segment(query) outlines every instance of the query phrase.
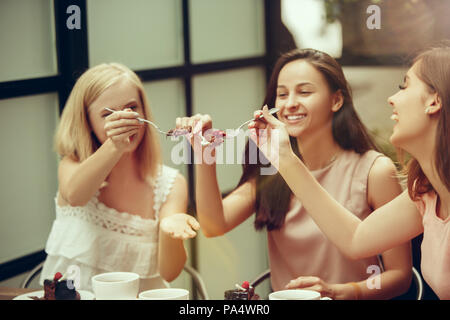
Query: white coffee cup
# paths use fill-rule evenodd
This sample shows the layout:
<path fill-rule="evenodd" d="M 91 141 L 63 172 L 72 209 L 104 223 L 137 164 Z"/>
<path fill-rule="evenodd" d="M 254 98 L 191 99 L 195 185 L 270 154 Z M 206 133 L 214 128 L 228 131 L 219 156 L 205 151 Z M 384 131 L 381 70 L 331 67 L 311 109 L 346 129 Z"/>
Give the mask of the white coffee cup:
<path fill-rule="evenodd" d="M 311 290 L 295 289 L 291 289 L 289 290 L 284 290 L 273 292 L 269 294 L 269 300 L 331 300 L 330 298 L 326 297 L 321 298 L 321 294 L 319 292 Z"/>
<path fill-rule="evenodd" d="M 176 288 L 162 288 L 160 289 L 156 289 L 144 291 L 139 294 L 139 299 L 142 300 L 189 300 L 189 291 L 184 289 Z"/>
<path fill-rule="evenodd" d="M 135 273 L 129 272 L 111 272 L 107 273 L 99 274 L 92 277 L 92 286 L 95 296 L 96 300 L 131 300 L 136 299 L 139 289 L 139 275 Z"/>

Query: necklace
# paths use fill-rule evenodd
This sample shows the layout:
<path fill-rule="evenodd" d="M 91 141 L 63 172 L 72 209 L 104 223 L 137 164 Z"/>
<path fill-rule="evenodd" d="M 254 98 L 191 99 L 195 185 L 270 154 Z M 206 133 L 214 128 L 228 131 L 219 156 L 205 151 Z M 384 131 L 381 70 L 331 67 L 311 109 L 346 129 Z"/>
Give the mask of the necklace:
<path fill-rule="evenodd" d="M 314 171 L 323 169 L 327 167 L 333 163 L 338 157 L 340 155 L 340 151 L 337 151 L 324 165 L 319 168 L 312 170 Z"/>
<path fill-rule="evenodd" d="M 336 160 L 339 152 L 338 152 L 334 154 L 329 161 L 327 165 L 330 164 Z"/>

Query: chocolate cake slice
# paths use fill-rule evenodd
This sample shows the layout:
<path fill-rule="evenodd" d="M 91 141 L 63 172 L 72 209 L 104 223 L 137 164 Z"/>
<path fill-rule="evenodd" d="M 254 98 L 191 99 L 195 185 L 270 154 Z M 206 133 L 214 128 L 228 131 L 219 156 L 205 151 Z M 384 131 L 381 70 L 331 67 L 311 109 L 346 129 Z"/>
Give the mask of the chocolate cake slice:
<path fill-rule="evenodd" d="M 40 298 L 38 297 L 31 297 L 32 299 L 37 300 L 80 300 L 81 298 L 79 293 L 73 285 L 73 280 L 59 280 L 62 278 L 62 274 L 58 272 L 55 275 L 53 280 L 48 279 L 44 280 L 44 296 Z"/>
<path fill-rule="evenodd" d="M 258 300 L 260 299 L 259 295 L 255 293 L 255 291 L 254 287 L 250 286 L 248 281 L 244 281 L 242 285 L 242 286 L 235 285 L 238 288 L 234 289 L 225 291 L 224 296 L 225 296 L 225 300 Z"/>
<path fill-rule="evenodd" d="M 56 300 L 80 300 L 81 298 L 79 292 L 78 293 L 73 285 L 73 281 L 71 280 L 61 280 L 63 281 L 58 281 L 55 286 L 55 288 L 54 295 Z"/>

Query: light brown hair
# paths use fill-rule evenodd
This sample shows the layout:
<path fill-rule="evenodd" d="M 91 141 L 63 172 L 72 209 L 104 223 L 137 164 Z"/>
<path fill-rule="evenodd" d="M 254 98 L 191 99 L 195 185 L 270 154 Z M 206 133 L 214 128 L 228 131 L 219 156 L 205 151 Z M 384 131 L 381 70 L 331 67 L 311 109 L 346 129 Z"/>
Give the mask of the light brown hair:
<path fill-rule="evenodd" d="M 437 94 L 441 100 L 442 106 L 438 115 L 439 118 L 435 140 L 434 161 L 434 166 L 441 180 L 450 193 L 450 158 L 449 153 L 450 131 L 450 46 L 447 42 L 442 45 L 428 49 L 416 56 L 412 63 L 417 65 L 417 77 L 426 84 L 430 91 Z M 423 194 L 433 190 L 433 188 L 416 159 L 412 158 L 407 165 L 407 182 L 409 194 L 412 199 L 416 200 Z"/>

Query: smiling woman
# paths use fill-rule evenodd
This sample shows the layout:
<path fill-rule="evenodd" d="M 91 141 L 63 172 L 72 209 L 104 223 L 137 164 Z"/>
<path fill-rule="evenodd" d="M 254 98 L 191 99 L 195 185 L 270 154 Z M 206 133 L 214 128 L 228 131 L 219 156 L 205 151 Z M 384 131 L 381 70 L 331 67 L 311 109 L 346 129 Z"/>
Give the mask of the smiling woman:
<path fill-rule="evenodd" d="M 223 199 L 218 191 L 215 164 L 199 164 L 196 169 L 196 201 L 199 220 L 206 237 L 220 236 L 236 227 L 256 212 L 254 225 L 257 230 L 266 229 L 273 290 L 300 288 L 319 291 L 321 295 L 337 299 L 386 299 L 394 297 L 406 291 L 410 282 L 411 266 L 409 244 L 404 244 L 383 253 L 385 272 L 380 274 L 381 290 L 370 290 L 365 282 L 374 266 L 381 269 L 376 256 L 353 261 L 340 252 L 331 242 L 326 239 L 307 213 L 307 209 L 295 196 L 280 174 L 264 175 L 260 173 L 268 162 L 261 156 L 256 164 L 244 162 L 242 176 L 237 187 Z M 359 119 L 354 108 L 349 87 L 339 64 L 328 54 L 312 49 L 290 51 L 281 56 L 275 67 L 268 85 L 264 103 L 272 109 L 278 108 L 277 117 L 285 130 L 283 138 L 291 142 L 297 156 L 304 160 L 318 182 L 331 193 L 336 201 L 352 209 L 358 217 L 365 218 L 376 208 L 389 201 L 402 191 L 395 177 L 395 168 L 392 162 L 377 151 L 365 128 Z M 259 116 L 263 113 L 259 110 L 254 113 L 255 121 L 249 124 L 250 129 L 260 128 L 264 122 Z M 250 140 L 246 147 L 245 159 L 250 158 L 254 140 Z M 212 120 L 205 114 L 203 128 L 212 128 Z M 273 165 L 278 155 L 267 157 Z M 264 117 L 271 112 L 265 107 Z"/>
<path fill-rule="evenodd" d="M 449 116 L 450 112 L 444 107 L 450 104 L 450 91 L 448 90 L 449 76 L 439 63 L 448 63 L 450 46 L 435 48 L 424 52 L 416 57 L 412 66 L 405 76 L 404 84 L 399 86 L 400 91 L 388 99 L 394 110 L 394 117 L 397 124 L 394 128 L 399 132 L 400 119 L 400 113 L 409 115 L 401 117 L 402 123 L 409 121 L 409 126 L 403 123 L 405 135 L 410 136 L 402 141 L 402 133 L 393 134 L 390 139 L 393 144 L 412 154 L 425 145 L 433 146 L 432 154 L 434 165 L 448 191 L 450 188 L 450 164 L 448 150 L 448 142 L 450 138 Z M 434 189 L 432 185 L 419 164 L 419 156 L 408 164 L 408 188 L 413 199 Z M 437 122 L 435 130 L 429 130 L 430 119 Z M 422 116 L 424 111 L 426 117 Z M 449 211 L 446 216 L 450 215 Z"/>
<path fill-rule="evenodd" d="M 282 108 L 277 118 L 286 123 L 286 128 L 290 136 L 290 140 L 297 155 L 302 153 L 300 140 L 304 139 L 303 146 L 308 148 L 315 147 L 318 153 L 320 148 L 324 153 L 323 163 L 311 164 L 313 170 L 327 165 L 339 150 L 353 150 L 361 155 L 371 149 L 377 150 L 375 145 L 358 116 L 353 105 L 351 90 L 339 65 L 332 57 L 320 51 L 309 49 L 291 51 L 283 55 L 277 62 L 269 82 L 264 104 L 273 107 Z M 274 176 L 257 176 L 258 184 L 269 186 L 266 181 L 274 181 L 281 188 L 274 192 L 269 187 L 258 188 L 257 198 L 263 200 L 255 209 L 262 210 L 256 215 L 255 227 L 260 228 L 265 225 L 270 229 L 280 227 L 285 216 L 269 212 L 276 209 L 280 212 L 285 212 L 290 203 L 282 200 L 280 205 L 275 205 L 282 194 L 286 200 L 290 192 L 288 186 L 282 182 L 283 178 L 279 174 Z M 244 171 L 240 184 L 247 180 L 255 174 L 261 164 L 244 166 Z M 293 120 L 288 118 L 294 115 L 301 115 L 300 119 Z M 309 137 L 315 137 L 313 143 Z M 246 153 L 251 149 L 248 145 Z"/>

